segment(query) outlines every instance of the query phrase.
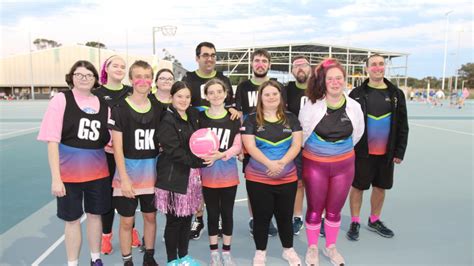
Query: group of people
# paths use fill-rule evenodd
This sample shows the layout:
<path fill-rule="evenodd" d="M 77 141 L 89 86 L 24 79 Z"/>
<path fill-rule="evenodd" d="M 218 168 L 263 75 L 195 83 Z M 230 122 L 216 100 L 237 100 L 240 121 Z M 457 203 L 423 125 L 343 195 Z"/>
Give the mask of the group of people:
<path fill-rule="evenodd" d="M 91 257 L 90 265 L 103 265 L 99 255 L 112 253 L 112 226 L 115 210 L 120 216 L 119 242 L 124 265 L 133 265 L 132 247 L 143 245 L 143 265 L 155 265 L 156 211 L 166 214 L 164 237 L 168 265 L 200 265 L 188 253 L 189 240 L 200 238 L 204 228 L 203 215 L 205 205 L 210 252 L 210 265 L 236 265 L 231 253 L 234 203 L 239 182 L 238 161 L 242 160 L 249 207 L 249 228 L 255 243 L 254 265 L 265 265 L 268 237 L 278 235 L 283 248 L 282 257 L 291 265 L 304 265 L 293 247 L 293 237 L 305 227 L 308 245 L 304 260 L 307 265 L 319 265 L 318 240 L 324 228 L 326 240 L 322 252 L 335 265 L 344 265 L 345 260 L 336 247 L 341 220 L 341 211 L 349 194 L 352 219 L 346 238 L 355 241 L 359 239 L 360 213 L 363 192 L 373 186 L 368 228 L 385 237 L 393 237 L 394 233 L 381 222 L 380 218 L 386 190 L 392 188 L 394 166 L 403 160 L 408 138 L 407 112 L 403 92 L 384 78 L 384 57 L 372 54 L 367 60 L 368 79 L 348 96 L 345 92 L 346 73 L 337 59 L 327 58 L 312 69 L 308 58 L 299 55 L 292 59 L 292 73 L 295 80 L 285 86 L 267 76 L 271 66 L 270 52 L 261 49 L 255 50 L 251 57 L 253 77 L 239 84 L 234 94 L 228 78 L 215 70 L 216 50 L 212 43 L 202 42 L 196 48 L 197 70 L 186 74 L 182 81 L 175 81 L 172 69 L 161 69 L 155 76 L 148 62 L 136 61 L 129 68 L 128 74 L 131 87 L 121 84 L 127 72 L 125 62 L 120 56 L 112 56 L 105 61 L 100 74 L 90 62 L 81 60 L 74 64 L 65 79 L 71 90 L 56 95 L 51 100 L 41 125 L 38 139 L 47 142 L 52 181 L 52 194 L 57 197 L 57 216 L 65 222 L 65 237 L 68 265 L 77 265 L 81 243 L 81 215 L 87 214 L 87 236 Z M 220 145 L 217 151 L 202 157 L 194 156 L 189 147 L 190 136 L 200 128 L 210 128 L 219 137 Z M 143 237 L 141 241 L 135 226 L 135 213 L 139 204 L 143 218 Z M 306 215 L 303 219 L 304 193 L 307 201 Z M 219 251 L 219 235 L 223 240 Z M 157 91 L 152 93 L 153 80 Z"/>

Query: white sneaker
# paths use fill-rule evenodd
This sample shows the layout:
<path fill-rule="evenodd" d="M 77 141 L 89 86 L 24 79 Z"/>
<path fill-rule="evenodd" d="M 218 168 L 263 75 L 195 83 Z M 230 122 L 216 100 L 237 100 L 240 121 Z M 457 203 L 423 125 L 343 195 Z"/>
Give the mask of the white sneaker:
<path fill-rule="evenodd" d="M 329 258 L 331 262 L 334 266 L 343 266 L 345 263 L 344 259 L 341 254 L 337 251 L 336 246 L 333 244 L 326 248 L 326 246 L 323 250 L 323 254 Z"/>
<path fill-rule="evenodd" d="M 210 266 L 222 266 L 222 261 L 220 255 L 218 251 L 211 251 L 211 257 Z"/>
<path fill-rule="evenodd" d="M 294 248 L 287 248 L 283 250 L 282 256 L 283 258 L 288 261 L 289 265 L 292 266 L 301 266 L 302 264 L 300 259 Z"/>
<path fill-rule="evenodd" d="M 266 251 L 256 250 L 255 255 L 253 259 L 253 266 L 265 266 L 266 260 Z"/>
<path fill-rule="evenodd" d="M 318 247 L 315 245 L 310 245 L 312 246 L 308 247 L 305 258 L 305 262 L 307 266 L 319 266 L 319 256 Z"/>

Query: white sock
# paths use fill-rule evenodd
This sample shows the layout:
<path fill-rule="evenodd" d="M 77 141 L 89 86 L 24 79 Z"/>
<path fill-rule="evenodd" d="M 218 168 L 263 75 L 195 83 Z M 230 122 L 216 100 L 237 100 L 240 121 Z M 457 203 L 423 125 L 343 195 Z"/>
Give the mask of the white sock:
<path fill-rule="evenodd" d="M 100 259 L 100 253 L 92 253 L 91 251 L 90 255 L 91 253 L 91 259 L 94 263 L 97 259 Z"/>
<path fill-rule="evenodd" d="M 68 261 L 68 266 L 78 266 L 78 260 L 73 260 L 75 261 Z"/>

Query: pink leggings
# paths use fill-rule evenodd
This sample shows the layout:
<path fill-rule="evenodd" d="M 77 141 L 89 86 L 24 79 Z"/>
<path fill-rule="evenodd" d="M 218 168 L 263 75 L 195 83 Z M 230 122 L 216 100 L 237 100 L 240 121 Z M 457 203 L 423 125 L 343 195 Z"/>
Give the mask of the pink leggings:
<path fill-rule="evenodd" d="M 321 217 L 323 210 L 326 210 L 326 220 L 335 223 L 339 223 L 341 219 L 341 211 L 344 205 L 354 177 L 355 156 L 348 157 L 350 158 L 335 162 L 320 162 L 311 160 L 303 157 L 303 181 L 304 179 L 307 202 L 306 223 L 315 226 L 321 224 Z"/>

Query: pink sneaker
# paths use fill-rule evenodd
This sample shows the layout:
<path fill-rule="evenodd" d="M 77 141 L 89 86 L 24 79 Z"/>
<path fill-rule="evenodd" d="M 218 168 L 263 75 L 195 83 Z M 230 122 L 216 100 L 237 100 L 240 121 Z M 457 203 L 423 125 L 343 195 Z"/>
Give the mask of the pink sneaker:
<path fill-rule="evenodd" d="M 265 266 L 266 260 L 266 251 L 256 250 L 255 255 L 253 259 L 253 266 Z"/>
<path fill-rule="evenodd" d="M 333 244 L 328 247 L 325 247 L 323 250 L 323 254 L 329 258 L 331 262 L 334 266 L 341 266 L 345 265 L 345 263 L 344 259 L 341 254 L 337 251 L 336 246 Z"/>
<path fill-rule="evenodd" d="M 286 260 L 287 260 L 290 266 L 301 266 L 302 264 L 300 259 L 294 248 L 285 248 L 282 254 L 282 257 Z"/>
<path fill-rule="evenodd" d="M 319 266 L 319 254 L 318 247 L 315 245 L 310 245 L 312 246 L 308 247 L 305 258 L 305 262 L 307 266 Z"/>

